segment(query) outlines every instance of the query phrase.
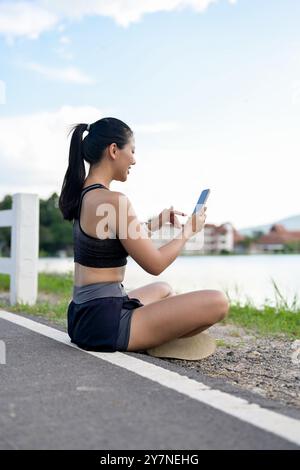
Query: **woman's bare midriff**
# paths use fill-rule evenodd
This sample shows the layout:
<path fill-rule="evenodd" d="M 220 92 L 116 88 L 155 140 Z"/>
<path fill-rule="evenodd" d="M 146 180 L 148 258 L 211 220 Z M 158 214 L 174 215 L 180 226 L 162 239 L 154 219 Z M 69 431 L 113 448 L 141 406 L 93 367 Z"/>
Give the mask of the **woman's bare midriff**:
<path fill-rule="evenodd" d="M 101 282 L 123 282 L 125 275 L 126 266 L 103 268 L 96 268 L 84 266 L 76 262 L 75 261 L 74 278 L 74 284 L 77 286 L 81 286 Z M 95 229 L 96 221 L 90 220 L 85 214 L 94 213 L 95 195 L 94 190 L 85 194 L 82 202 L 80 218 L 80 223 L 83 230 L 91 236 L 96 236 Z M 103 201 L 107 202 L 107 189 L 98 188 L 97 195 L 97 203 L 99 203 L 99 192 L 103 197 Z M 86 182 L 84 187 L 94 183 L 92 182 Z"/>
<path fill-rule="evenodd" d="M 94 268 L 83 266 L 76 262 L 75 265 L 74 280 L 75 286 L 81 286 L 101 282 L 111 282 L 115 281 L 118 282 L 123 282 L 125 275 L 126 266 L 110 268 Z"/>

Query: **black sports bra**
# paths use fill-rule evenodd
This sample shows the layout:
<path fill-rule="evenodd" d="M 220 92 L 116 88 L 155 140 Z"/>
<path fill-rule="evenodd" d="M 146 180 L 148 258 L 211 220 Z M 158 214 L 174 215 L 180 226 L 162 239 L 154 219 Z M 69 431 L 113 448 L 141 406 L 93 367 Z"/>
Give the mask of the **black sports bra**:
<path fill-rule="evenodd" d="M 80 214 L 83 196 L 89 191 L 96 188 L 104 188 L 110 190 L 100 183 L 96 183 L 86 187 L 82 190 L 79 205 L 78 213 L 76 218 L 74 218 L 73 229 L 74 262 L 78 262 L 82 265 L 89 267 L 118 267 L 126 265 L 128 253 L 116 235 L 117 238 L 110 238 L 102 239 L 91 236 L 84 232 L 80 224 Z"/>

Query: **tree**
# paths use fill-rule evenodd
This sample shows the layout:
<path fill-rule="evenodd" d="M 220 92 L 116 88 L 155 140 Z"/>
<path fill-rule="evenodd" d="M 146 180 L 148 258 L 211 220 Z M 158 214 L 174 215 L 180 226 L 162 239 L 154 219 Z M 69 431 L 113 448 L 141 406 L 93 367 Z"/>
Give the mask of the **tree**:
<path fill-rule="evenodd" d="M 59 197 L 55 191 L 47 200 L 40 199 L 40 249 L 43 250 L 49 254 L 53 255 L 57 254 L 58 250 L 64 250 L 71 251 L 73 242 L 72 231 L 72 223 L 63 219 L 63 217 L 58 207 L 58 199 Z"/>
<path fill-rule="evenodd" d="M 1 227 L 0 230 L 0 256 L 7 257 L 11 256 L 10 255 L 10 249 L 11 231 L 11 227 Z M 1 201 L 0 202 L 0 210 L 10 210 L 12 207 L 12 196 L 10 195 L 5 195 L 3 200 Z"/>
<path fill-rule="evenodd" d="M 39 202 L 40 213 L 39 228 L 39 250 L 44 254 L 55 256 L 59 250 L 65 250 L 71 255 L 73 252 L 73 244 L 72 223 L 63 219 L 63 217 L 58 207 L 58 200 L 59 196 L 55 192 L 47 199 L 40 199 Z M 11 227 L 4 227 L 0 229 L 0 256 L 10 256 Z M 1 202 L 0 200 L 0 210 L 12 209 L 12 196 L 7 194 Z"/>
<path fill-rule="evenodd" d="M 299 253 L 300 251 L 300 240 L 294 240 L 296 241 L 292 241 L 284 243 L 283 249 L 282 252 L 285 253 Z"/>

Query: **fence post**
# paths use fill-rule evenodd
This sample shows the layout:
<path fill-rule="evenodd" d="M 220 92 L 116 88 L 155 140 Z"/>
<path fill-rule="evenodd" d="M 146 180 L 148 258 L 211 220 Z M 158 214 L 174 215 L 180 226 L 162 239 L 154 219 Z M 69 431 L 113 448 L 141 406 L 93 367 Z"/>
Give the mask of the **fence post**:
<path fill-rule="evenodd" d="M 39 198 L 37 194 L 17 193 L 13 195 L 13 203 L 12 207 L 13 215 L 13 220 L 11 232 L 11 265 L 10 288 L 10 303 L 13 305 L 17 303 L 25 303 L 32 305 L 36 303 L 38 290 L 38 266 L 39 244 Z"/>

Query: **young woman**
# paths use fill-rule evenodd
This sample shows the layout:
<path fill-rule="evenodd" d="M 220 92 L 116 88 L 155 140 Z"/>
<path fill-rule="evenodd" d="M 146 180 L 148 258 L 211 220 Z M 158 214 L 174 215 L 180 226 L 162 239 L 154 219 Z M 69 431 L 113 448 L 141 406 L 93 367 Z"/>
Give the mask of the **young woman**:
<path fill-rule="evenodd" d="M 229 309 L 229 304 L 225 294 L 217 290 L 201 290 L 175 295 L 169 283 L 159 281 L 135 289 L 126 293 L 123 283 L 128 254 L 145 270 L 152 275 L 159 275 L 174 261 L 189 238 L 202 230 L 205 222 L 205 208 L 190 217 L 184 225 L 180 224 L 173 209 L 165 209 L 145 227 L 139 220 L 131 202 L 124 193 L 110 189 L 112 180 L 127 181 L 130 166 L 136 165 L 134 132 L 122 121 L 108 116 L 89 125 L 80 123 L 72 127 L 68 167 L 65 175 L 59 200 L 59 206 L 64 218 L 73 222 L 74 259 L 75 265 L 73 297 L 68 307 L 68 333 L 72 341 L 83 349 L 103 351 L 139 351 L 158 346 L 175 338 L 191 336 L 208 328 L 225 317 Z M 163 246 L 156 248 L 147 232 L 159 229 L 164 221 L 169 221 L 180 228 L 179 235 Z M 90 164 L 87 178 L 85 172 L 84 160 Z M 88 132 L 83 139 L 84 131 Z"/>

